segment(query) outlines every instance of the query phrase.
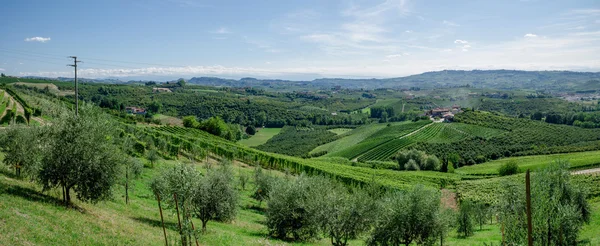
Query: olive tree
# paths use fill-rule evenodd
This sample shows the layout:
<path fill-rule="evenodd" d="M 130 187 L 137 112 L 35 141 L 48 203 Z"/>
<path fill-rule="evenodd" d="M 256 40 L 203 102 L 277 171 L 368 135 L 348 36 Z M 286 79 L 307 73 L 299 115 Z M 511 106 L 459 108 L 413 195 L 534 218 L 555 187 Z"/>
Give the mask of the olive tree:
<path fill-rule="evenodd" d="M 473 227 L 474 215 L 473 210 L 474 204 L 470 201 L 463 201 L 460 203 L 459 212 L 457 218 L 457 231 L 460 236 L 465 238 L 473 235 L 474 230 Z"/>
<path fill-rule="evenodd" d="M 192 207 L 194 198 L 197 194 L 198 183 L 201 178 L 200 172 L 195 169 L 194 166 L 187 164 L 179 164 L 177 165 L 163 170 L 159 175 L 155 177 L 151 183 L 152 190 L 164 201 L 168 208 L 177 209 L 179 219 L 179 215 L 181 212 L 182 222 L 180 225 L 180 234 L 183 242 L 189 242 L 193 231 L 191 217 L 193 211 Z"/>
<path fill-rule="evenodd" d="M 238 201 L 238 196 L 235 187 L 235 183 L 233 179 L 233 173 L 229 165 L 222 165 L 216 169 L 209 169 L 205 177 L 201 178 L 196 184 L 195 191 L 195 196 L 191 199 L 193 213 L 202 221 L 202 231 L 205 232 L 207 223 L 210 220 L 230 221 L 234 219 L 236 214 L 236 209 Z"/>
<path fill-rule="evenodd" d="M 563 161 L 557 161 L 546 168 L 533 174 L 531 180 L 531 196 L 533 240 L 543 245 L 577 245 L 577 237 L 582 225 L 590 221 L 590 207 L 585 198 L 587 193 L 571 181 L 571 175 L 568 170 L 569 164 Z M 502 224 L 504 224 L 507 244 L 523 244 L 526 240 L 526 221 L 522 218 L 526 217 L 524 184 L 507 184 L 502 198 L 499 210 Z"/>
<path fill-rule="evenodd" d="M 392 192 L 382 199 L 382 206 L 378 220 L 375 225 L 372 233 L 367 241 L 367 245 L 409 245 L 414 242 L 418 244 L 431 244 L 437 237 L 439 231 L 438 226 L 439 224 L 435 222 L 439 213 L 440 201 L 440 195 L 438 191 L 424 188 L 422 185 L 418 185 L 405 192 L 398 191 Z"/>
<path fill-rule="evenodd" d="M 266 174 L 262 168 L 258 167 L 255 170 L 254 175 L 255 191 L 252 196 L 255 199 L 259 201 L 259 208 L 262 203 L 262 201 L 267 200 L 274 184 L 277 182 L 277 178 L 270 175 Z"/>
<path fill-rule="evenodd" d="M 43 147 L 41 128 L 16 126 L 12 125 L 0 135 L 0 148 L 5 154 L 4 162 L 15 169 L 15 175 L 19 178 L 23 172 L 27 177 L 36 178 L 41 162 Z"/>
<path fill-rule="evenodd" d="M 123 159 L 117 144 L 118 137 L 116 124 L 110 117 L 91 105 L 85 104 L 80 107 L 80 114 L 76 117 L 72 114 L 64 112 L 59 115 L 44 132 L 47 136 L 44 141 L 45 151 L 40 168 L 38 179 L 45 190 L 57 187 L 61 187 L 63 191 L 63 200 L 67 206 L 71 201 L 70 191 L 75 190 L 78 200 L 95 202 L 110 197 L 112 187 L 118 179 L 119 167 Z"/>
<path fill-rule="evenodd" d="M 317 177 L 307 177 L 303 175 L 294 180 L 278 180 L 271 188 L 267 202 L 266 223 L 268 230 L 270 236 L 281 239 L 290 239 L 298 241 L 304 241 L 316 238 L 320 235 L 322 226 L 325 224 L 322 219 L 325 206 L 323 197 L 328 190 L 322 184 L 326 184 L 323 180 Z"/>
<path fill-rule="evenodd" d="M 141 173 L 143 169 L 143 164 L 138 159 L 131 157 L 124 162 L 123 168 L 124 176 L 125 198 L 126 204 L 128 204 L 129 200 L 130 183 L 132 179 L 137 178 Z"/>
<path fill-rule="evenodd" d="M 376 204 L 372 198 L 363 190 L 355 190 L 351 193 L 339 183 L 335 183 L 329 180 L 329 185 L 322 186 L 327 192 L 324 197 L 317 199 L 323 199 L 325 204 L 322 214 L 323 230 L 330 238 L 332 245 L 340 246 L 344 246 L 348 244 L 348 240 L 357 238 L 362 233 L 370 229 L 377 211 Z"/>

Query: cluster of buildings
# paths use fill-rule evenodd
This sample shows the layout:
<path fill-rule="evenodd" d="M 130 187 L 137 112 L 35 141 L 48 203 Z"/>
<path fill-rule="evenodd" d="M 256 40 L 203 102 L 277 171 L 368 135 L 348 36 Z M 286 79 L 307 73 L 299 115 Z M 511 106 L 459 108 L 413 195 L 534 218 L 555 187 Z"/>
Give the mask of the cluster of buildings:
<path fill-rule="evenodd" d="M 462 112 L 460 106 L 455 104 L 450 108 L 440 108 L 440 107 L 432 109 L 426 112 L 426 115 L 431 117 L 432 118 L 440 118 L 446 121 L 452 121 L 454 117 L 455 114 Z"/>

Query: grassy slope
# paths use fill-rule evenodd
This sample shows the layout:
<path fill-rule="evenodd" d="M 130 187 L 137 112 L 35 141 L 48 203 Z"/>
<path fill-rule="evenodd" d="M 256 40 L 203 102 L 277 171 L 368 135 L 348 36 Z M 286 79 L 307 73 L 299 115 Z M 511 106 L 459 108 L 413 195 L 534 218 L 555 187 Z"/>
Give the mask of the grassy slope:
<path fill-rule="evenodd" d="M 243 139 L 237 142 L 240 144 L 250 147 L 261 145 L 265 143 L 274 136 L 278 134 L 281 130 L 281 128 L 263 128 L 259 130 L 258 130 L 256 134 L 253 136 L 247 139 Z"/>
<path fill-rule="evenodd" d="M 346 133 L 347 133 L 353 130 L 354 129 L 346 128 L 333 128 L 335 129 L 330 129 L 329 131 L 338 135 L 340 135 Z"/>
<path fill-rule="evenodd" d="M 466 174 L 475 174 L 479 175 L 483 174 L 490 175 L 497 175 L 498 169 L 501 165 L 514 160 L 522 170 L 530 169 L 534 170 L 543 167 L 556 160 L 560 159 L 569 161 L 572 168 L 576 168 L 600 165 L 600 151 L 589 151 L 587 152 L 580 152 L 560 154 L 514 157 L 506 158 L 475 165 L 462 167 L 456 170 L 457 173 Z"/>
<path fill-rule="evenodd" d="M 127 244 L 146 245 L 163 245 L 164 241 L 156 202 L 147 184 L 163 167 L 173 165 L 175 161 L 163 161 L 153 169 L 145 168 L 141 177 L 134 182 L 134 189 L 129 205 L 124 204 L 122 186 L 117 186 L 115 190 L 114 201 L 101 202 L 97 204 L 87 204 L 76 202 L 83 212 L 71 209 L 65 209 L 57 203 L 58 191 L 52 191 L 45 194 L 40 192 L 40 187 L 27 181 L 15 179 L 10 172 L 2 167 L 0 173 L 0 226 L 0 241 L 8 245 L 21 245 L 38 244 L 47 245 L 68 244 L 103 245 Z M 237 219 L 231 223 L 209 222 L 207 234 L 201 236 L 200 245 L 329 245 L 328 238 L 308 243 L 291 243 L 267 238 L 263 211 L 254 208 L 259 204 L 250 197 L 253 185 L 251 179 L 245 191 L 240 191 L 240 204 Z M 460 237 L 453 231 L 444 245 L 480 245 L 492 242 L 497 243 L 501 240 L 500 227 L 496 223 L 484 226 L 483 231 L 476 230 L 474 236 L 464 239 Z M 594 245 L 600 242 L 597 232 L 600 228 L 600 199 L 590 201 L 594 212 L 590 224 L 583 227 L 580 238 Z M 177 236 L 177 219 L 173 210 L 164 210 L 165 219 L 169 241 L 173 245 Z M 253 169 L 239 163 L 234 166 L 236 174 L 244 173 L 252 174 Z M 352 241 L 350 245 L 363 245 L 363 239 Z M 498 178 L 485 181 L 498 185 Z M 268 171 L 275 175 L 282 176 L 280 172 Z M 200 221 L 194 220 L 196 226 L 200 225 Z"/>
<path fill-rule="evenodd" d="M 386 124 L 370 124 L 368 125 L 359 127 L 351 131 L 344 137 L 332 142 L 319 146 L 310 152 L 312 153 L 326 151 L 330 154 L 342 150 L 348 146 L 352 146 L 360 142 L 376 132 L 386 127 Z"/>

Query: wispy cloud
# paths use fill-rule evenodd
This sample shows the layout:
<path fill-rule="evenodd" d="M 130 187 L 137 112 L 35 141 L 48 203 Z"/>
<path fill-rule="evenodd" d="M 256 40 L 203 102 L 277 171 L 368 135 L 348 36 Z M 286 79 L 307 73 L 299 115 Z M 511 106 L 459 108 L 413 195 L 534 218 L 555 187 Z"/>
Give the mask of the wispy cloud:
<path fill-rule="evenodd" d="M 441 23 L 447 26 L 450 26 L 455 27 L 460 26 L 459 24 L 446 20 L 445 20 Z"/>
<path fill-rule="evenodd" d="M 231 34 L 232 32 L 226 28 L 224 27 L 220 27 L 220 28 L 212 32 L 212 33 L 217 34 Z"/>
<path fill-rule="evenodd" d="M 453 42 L 456 44 L 466 44 L 469 42 L 467 41 L 458 39 Z"/>
<path fill-rule="evenodd" d="M 538 37 L 536 34 L 528 33 L 523 36 L 526 38 L 533 38 Z"/>
<path fill-rule="evenodd" d="M 24 41 L 29 42 L 39 42 L 44 43 L 49 41 L 52 39 L 49 37 L 32 37 L 30 38 L 25 38 Z"/>

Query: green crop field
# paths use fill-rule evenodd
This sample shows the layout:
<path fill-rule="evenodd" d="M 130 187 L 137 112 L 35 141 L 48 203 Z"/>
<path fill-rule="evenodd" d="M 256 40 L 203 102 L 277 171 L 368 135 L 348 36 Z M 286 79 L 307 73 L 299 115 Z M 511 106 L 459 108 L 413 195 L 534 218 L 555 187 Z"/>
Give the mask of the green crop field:
<path fill-rule="evenodd" d="M 371 124 L 359 127 L 349 132 L 343 137 L 332 142 L 319 146 L 310 152 L 315 153 L 325 151 L 329 154 L 325 156 L 329 156 L 333 153 L 340 151 L 349 146 L 352 146 L 362 141 L 370 136 L 376 132 L 386 127 L 386 124 Z"/>
<path fill-rule="evenodd" d="M 330 129 L 329 131 L 338 135 L 344 134 L 349 132 L 353 130 L 354 129 L 346 128 L 333 128 L 335 129 Z"/>
<path fill-rule="evenodd" d="M 374 148 L 362 155 L 357 159 L 360 161 L 383 161 L 387 160 L 391 157 L 397 152 L 401 149 L 411 145 L 411 144 L 419 142 L 425 142 L 437 136 L 442 129 L 445 128 L 445 125 L 440 123 L 434 123 L 427 126 L 415 133 L 409 136 L 402 138 L 392 140 Z"/>
<path fill-rule="evenodd" d="M 243 139 L 237 142 L 240 144 L 251 147 L 261 145 L 265 143 L 274 136 L 278 134 L 281 130 L 281 128 L 264 128 L 260 129 L 256 129 L 258 130 L 255 135 L 247 139 Z"/>
<path fill-rule="evenodd" d="M 560 154 L 513 157 L 501 159 L 475 165 L 462 167 L 456 170 L 457 173 L 475 175 L 494 175 L 498 173 L 498 168 L 503 164 L 513 161 L 517 163 L 522 171 L 523 170 L 529 169 L 533 170 L 541 168 L 559 159 L 569 161 L 571 168 L 578 168 L 596 166 L 600 166 L 600 151 L 588 151 L 586 152 L 579 152 Z"/>
<path fill-rule="evenodd" d="M 329 156 L 337 156 L 352 159 L 361 155 L 374 148 L 400 137 L 415 131 L 431 123 L 431 121 L 419 121 L 417 122 L 403 123 L 389 126 L 382 129 L 372 134 L 372 135 L 355 145 L 353 145 L 342 150 L 334 153 Z"/>

